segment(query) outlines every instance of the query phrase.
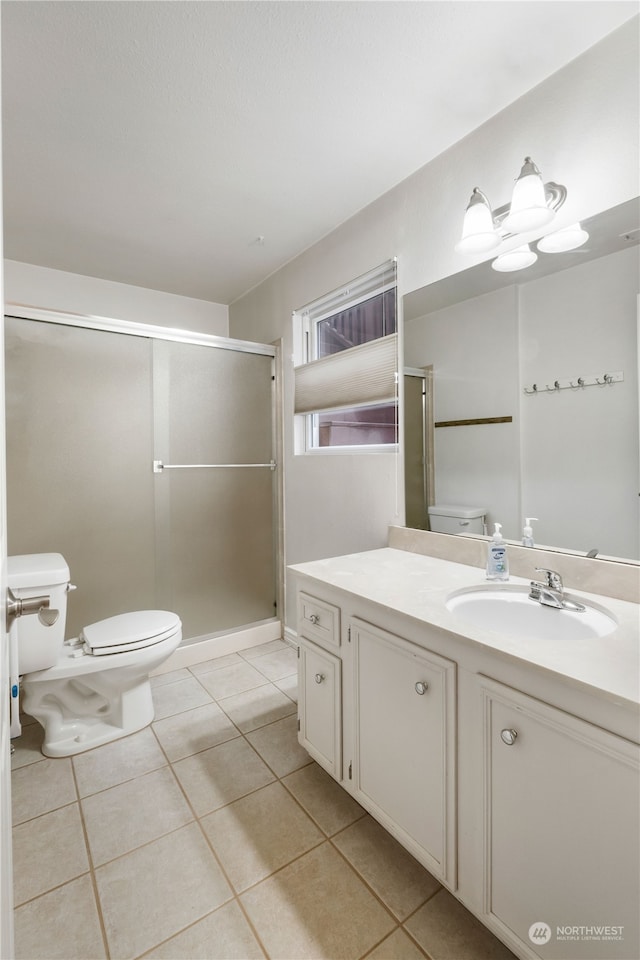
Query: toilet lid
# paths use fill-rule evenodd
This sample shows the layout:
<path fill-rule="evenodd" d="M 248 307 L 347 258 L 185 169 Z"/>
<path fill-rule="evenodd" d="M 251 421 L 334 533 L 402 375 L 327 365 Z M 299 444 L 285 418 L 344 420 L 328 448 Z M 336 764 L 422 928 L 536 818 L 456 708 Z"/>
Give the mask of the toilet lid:
<path fill-rule="evenodd" d="M 158 643 L 177 632 L 181 627 L 181 620 L 175 613 L 158 610 L 132 612 L 115 616 L 84 627 L 79 638 L 83 643 L 85 652 L 98 656 L 138 649 Z"/>

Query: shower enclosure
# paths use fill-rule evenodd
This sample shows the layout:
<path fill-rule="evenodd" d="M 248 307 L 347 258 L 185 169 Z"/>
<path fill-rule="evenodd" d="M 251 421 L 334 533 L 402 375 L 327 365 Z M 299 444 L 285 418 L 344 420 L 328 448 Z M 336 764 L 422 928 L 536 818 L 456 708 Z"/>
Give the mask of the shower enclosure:
<path fill-rule="evenodd" d="M 77 591 L 69 599 L 67 636 L 75 636 L 84 624 L 134 609 L 162 608 L 176 611 L 183 621 L 183 644 L 278 618 L 277 534 L 278 476 L 275 460 L 275 347 L 116 322 L 90 323 L 54 315 L 45 319 L 5 318 L 6 372 L 8 554 L 59 552 L 66 556 Z"/>

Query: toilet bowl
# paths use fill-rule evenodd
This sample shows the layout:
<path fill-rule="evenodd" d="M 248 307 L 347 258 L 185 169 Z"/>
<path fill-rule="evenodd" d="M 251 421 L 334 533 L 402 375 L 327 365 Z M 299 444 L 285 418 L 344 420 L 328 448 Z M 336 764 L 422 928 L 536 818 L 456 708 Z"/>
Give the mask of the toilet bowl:
<path fill-rule="evenodd" d="M 160 610 L 148 610 L 122 614 L 85 626 L 77 638 L 64 641 L 67 593 L 71 589 L 68 566 L 60 554 L 38 554 L 8 558 L 8 585 L 14 596 L 22 600 L 37 597 L 48 597 L 51 609 L 59 611 L 58 619 L 50 626 L 37 615 L 19 617 L 11 626 L 17 657 L 17 671 L 21 677 L 22 705 L 25 712 L 38 720 L 45 730 L 42 752 L 49 757 L 69 756 L 133 733 L 148 725 L 155 717 L 148 674 L 161 664 L 179 645 L 182 635 L 180 618 L 174 613 Z"/>

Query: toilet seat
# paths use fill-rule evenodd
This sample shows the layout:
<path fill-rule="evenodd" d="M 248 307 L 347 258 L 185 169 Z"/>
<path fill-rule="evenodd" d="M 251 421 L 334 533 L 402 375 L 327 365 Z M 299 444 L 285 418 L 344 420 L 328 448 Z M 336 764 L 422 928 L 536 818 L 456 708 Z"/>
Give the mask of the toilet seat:
<path fill-rule="evenodd" d="M 94 656 L 114 655 L 155 645 L 172 636 L 181 626 L 180 618 L 174 613 L 160 610 L 137 611 L 119 615 L 85 626 L 76 641 L 71 641 L 70 645 L 81 648 L 84 654 Z"/>

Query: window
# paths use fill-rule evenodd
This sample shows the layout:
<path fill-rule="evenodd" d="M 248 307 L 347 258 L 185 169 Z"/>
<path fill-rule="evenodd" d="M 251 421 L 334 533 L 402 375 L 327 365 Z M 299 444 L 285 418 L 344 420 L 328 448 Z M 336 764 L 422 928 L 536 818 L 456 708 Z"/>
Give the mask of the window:
<path fill-rule="evenodd" d="M 299 356 L 302 362 L 295 370 L 295 412 L 304 422 L 304 444 L 299 443 L 305 450 L 388 447 L 397 443 L 397 321 L 396 265 L 395 259 L 345 287 L 295 313 L 294 320 L 298 327 Z"/>

